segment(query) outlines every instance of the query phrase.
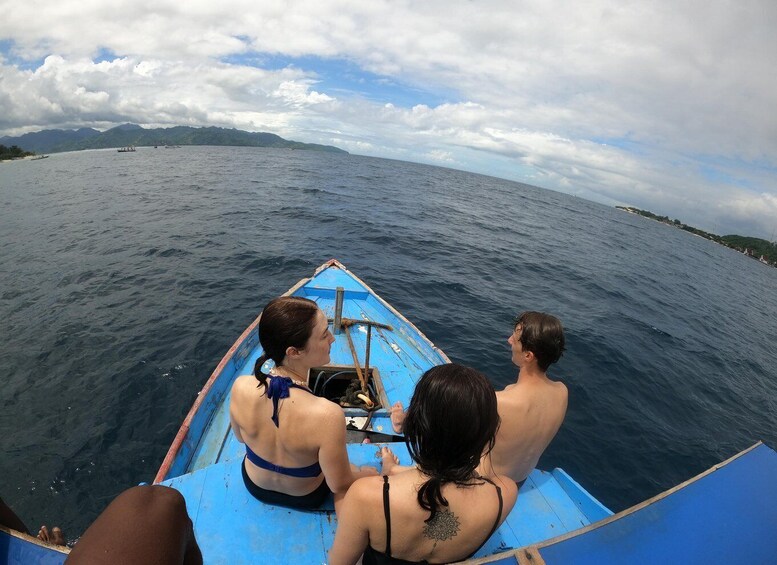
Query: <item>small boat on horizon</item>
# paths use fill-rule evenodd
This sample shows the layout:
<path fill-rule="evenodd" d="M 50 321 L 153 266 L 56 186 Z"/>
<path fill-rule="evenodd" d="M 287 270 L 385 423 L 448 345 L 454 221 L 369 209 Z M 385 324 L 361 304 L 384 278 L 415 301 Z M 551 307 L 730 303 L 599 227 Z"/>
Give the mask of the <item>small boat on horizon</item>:
<path fill-rule="evenodd" d="M 127 146 L 125 147 L 124 147 L 117 149 L 117 152 L 121 153 L 126 152 L 135 152 L 136 150 L 135 146 Z"/>

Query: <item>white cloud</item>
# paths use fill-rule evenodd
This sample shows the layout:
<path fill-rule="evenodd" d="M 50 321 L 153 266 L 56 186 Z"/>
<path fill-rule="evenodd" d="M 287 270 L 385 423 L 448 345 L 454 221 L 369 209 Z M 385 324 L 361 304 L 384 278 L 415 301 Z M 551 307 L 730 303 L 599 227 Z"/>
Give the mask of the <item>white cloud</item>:
<path fill-rule="evenodd" d="M 331 101 L 331 97 L 309 90 L 312 81 L 302 72 L 291 70 L 267 71 L 212 62 L 194 63 L 184 61 L 138 60 L 127 57 L 95 63 L 88 59 L 68 59 L 51 54 L 36 71 L 25 71 L 6 65 L 0 67 L 1 89 L 7 96 L 0 119 L 0 128 L 13 131 L 86 125 L 96 122 L 115 123 L 127 121 L 150 125 L 195 124 L 274 129 L 286 127 L 291 116 L 307 105 L 316 105 Z"/>
<path fill-rule="evenodd" d="M 547 1 L 541 0 L 465 2 L 354 1 L 301 2 L 230 0 L 218 2 L 60 0 L 16 5 L 3 9 L 0 38 L 13 41 L 11 50 L 0 58 L 0 134 L 14 134 L 45 127 L 99 126 L 128 121 L 149 125 L 194 124 L 265 130 L 305 141 L 335 143 L 353 152 L 450 164 L 585 195 L 606 202 L 630 203 L 693 221 L 723 225 L 749 218 L 763 236 L 774 229 L 775 168 L 777 164 L 777 114 L 773 110 L 773 92 L 777 91 L 774 55 L 777 51 L 777 3 L 765 0 L 734 4 L 723 0 L 637 3 Z M 446 102 L 409 105 L 399 100 L 374 102 L 319 80 L 315 62 L 279 70 L 263 69 L 262 59 L 274 55 L 338 59 L 379 75 L 388 94 L 396 87 L 441 93 Z M 711 163 L 722 172 L 719 179 L 703 172 Z M 20 63 L 46 58 L 34 71 Z M 92 62 L 99 53 L 116 53 L 101 63 Z M 251 65 L 236 62 L 248 55 L 255 57 Z"/>
<path fill-rule="evenodd" d="M 452 153 L 448 151 L 438 150 L 433 150 L 426 153 L 426 158 L 433 161 L 450 164 L 455 163 L 455 159 L 452 158 Z"/>
<path fill-rule="evenodd" d="M 272 97 L 279 99 L 285 103 L 293 104 L 296 107 L 301 107 L 313 104 L 319 104 L 335 100 L 327 95 L 310 90 L 309 85 L 301 82 L 289 81 L 283 81 L 271 94 Z"/>

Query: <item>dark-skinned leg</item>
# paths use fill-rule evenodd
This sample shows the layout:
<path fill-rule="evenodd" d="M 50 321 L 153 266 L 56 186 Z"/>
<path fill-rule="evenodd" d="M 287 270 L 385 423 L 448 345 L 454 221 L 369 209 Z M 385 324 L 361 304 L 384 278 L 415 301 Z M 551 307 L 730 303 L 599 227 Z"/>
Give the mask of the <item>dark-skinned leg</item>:
<path fill-rule="evenodd" d="M 130 565 L 152 563 L 162 565 L 202 565 L 202 556 L 195 539 L 191 520 L 187 513 L 184 499 L 178 491 L 164 486 L 139 486 L 127 490 L 114 499 L 82 536 L 71 552 L 65 563 L 76 565 L 80 564 L 99 565 Z"/>
<path fill-rule="evenodd" d="M 30 533 L 27 528 L 20 518 L 7 506 L 0 497 L 0 524 L 8 528 L 28 534 Z"/>

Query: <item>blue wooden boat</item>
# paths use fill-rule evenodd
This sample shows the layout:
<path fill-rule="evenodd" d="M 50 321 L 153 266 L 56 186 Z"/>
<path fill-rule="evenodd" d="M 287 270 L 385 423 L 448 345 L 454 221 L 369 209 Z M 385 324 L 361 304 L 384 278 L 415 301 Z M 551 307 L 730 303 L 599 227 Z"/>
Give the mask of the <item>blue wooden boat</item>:
<path fill-rule="evenodd" d="M 154 482 L 177 488 L 184 496 L 206 563 L 247 563 L 259 560 L 266 563 L 324 563 L 334 536 L 336 523 L 331 502 L 319 511 L 300 512 L 261 503 L 249 496 L 241 479 L 241 463 L 245 450 L 230 430 L 227 397 L 236 376 L 250 373 L 262 351 L 258 343 L 257 318 L 233 345 L 209 379 L 184 422 Z M 379 441 L 388 443 L 404 465 L 411 462 L 402 438 L 393 435 L 388 409 L 397 400 L 407 406 L 418 378 L 430 367 L 450 361 L 445 354 L 433 345 L 419 330 L 340 263 L 332 260 L 319 267 L 311 278 L 302 280 L 286 294 L 314 299 L 335 325 L 330 366 L 314 370 L 310 382 L 314 392 L 335 399 L 350 383 L 359 379 L 358 371 L 367 376 L 379 408 L 369 413 L 364 406 L 345 406 L 343 415 L 350 426 L 348 452 L 353 464 L 376 464 Z M 521 489 L 521 507 L 532 511 L 514 512 L 477 555 L 484 556 L 533 544 L 593 523 L 612 514 L 561 470 L 550 472 L 534 471 Z M 368 434 L 373 444 L 361 443 Z"/>

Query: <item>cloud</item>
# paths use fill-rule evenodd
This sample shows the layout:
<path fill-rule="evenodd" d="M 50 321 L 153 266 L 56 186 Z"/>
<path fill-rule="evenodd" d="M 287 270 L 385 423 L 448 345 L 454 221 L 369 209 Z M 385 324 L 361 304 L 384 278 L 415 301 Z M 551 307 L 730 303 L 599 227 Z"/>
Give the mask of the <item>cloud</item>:
<path fill-rule="evenodd" d="M 95 63 L 89 59 L 66 59 L 57 55 L 49 55 L 35 71 L 25 71 L 6 65 L 1 67 L 2 91 L 6 96 L 0 120 L 0 128 L 36 130 L 45 127 L 73 127 L 98 123 L 118 123 L 128 121 L 154 126 L 185 124 L 275 129 L 285 127 L 293 115 L 306 106 L 328 103 L 332 98 L 309 89 L 313 81 L 301 71 L 289 69 L 269 71 L 253 68 L 242 68 L 220 63 L 195 63 L 184 61 L 143 60 L 127 57 Z"/>
<path fill-rule="evenodd" d="M 251 2 L 244 0 L 213 2 L 63 0 L 15 5 L 0 21 L 0 134 L 14 134 L 46 127 L 108 126 L 127 121 L 148 125 L 216 125 L 269 131 L 304 141 L 334 143 L 354 152 L 449 165 L 534 183 L 603 201 L 639 205 L 687 221 L 737 226 L 746 217 L 761 235 L 773 232 L 774 171 L 777 166 L 777 118 L 772 101 L 777 82 L 773 59 L 777 42 L 771 23 L 777 20 L 777 4 L 766 0 L 734 4 L 722 0 L 615 4 L 598 0 L 583 4 L 540 0 L 467 2 L 351 1 Z"/>
<path fill-rule="evenodd" d="M 448 151 L 438 150 L 433 150 L 426 153 L 426 158 L 432 161 L 451 164 L 456 162 L 452 157 L 452 153 Z"/>

